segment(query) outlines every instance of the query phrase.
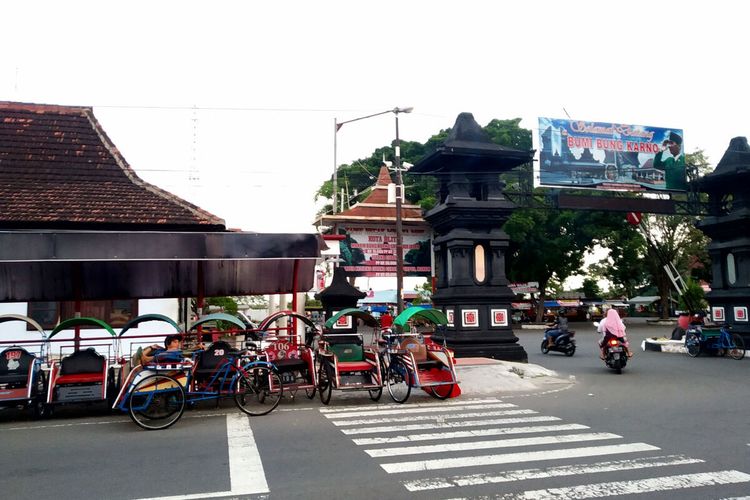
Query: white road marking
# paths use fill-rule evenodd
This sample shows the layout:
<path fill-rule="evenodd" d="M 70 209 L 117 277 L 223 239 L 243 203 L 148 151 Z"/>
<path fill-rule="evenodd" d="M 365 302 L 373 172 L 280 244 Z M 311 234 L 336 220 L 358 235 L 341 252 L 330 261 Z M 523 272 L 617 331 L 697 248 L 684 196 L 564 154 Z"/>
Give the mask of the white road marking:
<path fill-rule="evenodd" d="M 571 465 L 543 468 L 525 469 L 509 471 L 497 474 L 486 474 L 458 475 L 447 478 L 428 478 L 402 482 L 408 491 L 419 491 L 499 483 L 533 479 L 573 476 L 596 473 L 611 472 L 669 466 L 703 463 L 703 460 L 690 458 L 683 455 L 669 455 L 663 456 L 604 462 L 593 464 Z"/>
<path fill-rule="evenodd" d="M 750 475 L 736 470 L 726 470 L 713 472 L 685 474 L 644 479 L 593 484 L 528 491 L 517 494 L 508 494 L 498 495 L 490 498 L 509 500 L 519 500 L 528 499 L 538 500 L 551 499 L 558 500 L 562 498 L 569 499 L 582 499 L 650 493 L 654 492 L 742 483 L 750 481 Z"/>
<path fill-rule="evenodd" d="M 589 427 L 581 424 L 560 424 L 558 425 L 548 425 L 517 427 L 509 427 L 449 432 L 406 435 L 400 435 L 389 437 L 361 438 L 353 439 L 353 442 L 358 445 L 368 445 L 387 444 L 405 442 L 414 442 L 434 440 L 441 440 L 500 435 L 567 431 L 572 430 L 580 430 L 589 429 Z"/>
<path fill-rule="evenodd" d="M 389 423 L 414 421 L 423 420 L 437 420 L 475 417 L 517 415 L 532 414 L 536 414 L 536 411 L 524 409 L 517 410 L 504 410 L 468 413 L 462 413 L 451 415 L 419 415 L 398 417 L 394 417 L 363 419 L 347 421 L 333 421 L 332 423 L 337 426 L 369 425 Z"/>
<path fill-rule="evenodd" d="M 486 399 L 473 399 L 438 402 L 422 403 L 409 403 L 408 408 L 422 408 L 439 406 L 440 407 L 462 405 L 470 405 L 492 403 L 501 403 L 502 401 L 495 398 L 490 398 Z M 389 404 L 369 405 L 334 408 L 327 407 L 318 409 L 322 414 L 332 413 L 345 413 L 355 411 L 367 411 L 394 408 L 404 408 L 403 404 L 389 403 Z"/>
<path fill-rule="evenodd" d="M 416 408 L 400 406 L 398 407 L 391 406 L 383 409 L 374 409 L 355 412 L 328 414 L 324 415 L 329 419 L 341 419 L 366 416 L 367 417 L 377 417 L 385 415 L 400 414 L 407 414 L 412 415 L 430 413 L 444 413 L 455 412 L 459 410 L 472 410 L 477 409 L 482 410 L 487 409 L 514 408 L 518 406 L 514 404 L 497 402 L 490 404 L 467 405 L 449 406 L 425 407 Z"/>
<path fill-rule="evenodd" d="M 260 455 L 258 451 L 250 425 L 249 418 L 242 414 L 226 414 L 227 424 L 227 438 L 229 458 L 230 491 L 213 492 L 150 498 L 141 500 L 190 500 L 194 499 L 249 495 L 266 493 L 270 491 L 268 487 Z"/>
<path fill-rule="evenodd" d="M 395 432 L 403 432 L 417 430 L 442 429 L 471 427 L 495 425 L 501 425 L 527 423 L 542 422 L 560 421 L 560 418 L 551 416 L 536 416 L 532 417 L 521 417 L 483 420 L 477 420 L 442 422 L 426 423 L 396 426 L 367 427 L 346 429 L 341 429 L 342 433 L 347 435 L 380 433 Z"/>
<path fill-rule="evenodd" d="M 545 436 L 484 441 L 449 443 L 443 443 L 434 445 L 414 446 L 372 449 L 364 450 L 367 454 L 374 458 L 417 454 L 440 453 L 486 449 L 545 445 L 549 444 L 570 443 L 614 439 L 621 439 L 622 436 L 610 433 L 582 433 L 576 434 Z"/>
<path fill-rule="evenodd" d="M 450 468 L 473 467 L 511 463 L 551 460 L 608 455 L 623 453 L 631 453 L 660 450 L 659 448 L 645 443 L 626 444 L 594 447 L 587 447 L 514 453 L 452 458 L 390 463 L 380 464 L 387 473 L 399 473 L 415 471 L 434 470 Z"/>
<path fill-rule="evenodd" d="M 229 464 L 232 493 L 238 495 L 255 494 L 269 492 L 261 459 L 250 424 L 249 418 L 243 414 L 229 414 L 227 418 L 227 437 L 229 456 Z"/>

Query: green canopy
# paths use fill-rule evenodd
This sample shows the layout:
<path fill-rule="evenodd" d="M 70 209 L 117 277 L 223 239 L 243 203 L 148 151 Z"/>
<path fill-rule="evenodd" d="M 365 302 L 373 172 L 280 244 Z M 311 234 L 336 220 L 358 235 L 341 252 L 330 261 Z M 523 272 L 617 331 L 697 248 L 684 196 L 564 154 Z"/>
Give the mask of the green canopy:
<path fill-rule="evenodd" d="M 63 330 L 69 329 L 72 327 L 82 325 L 89 325 L 104 329 L 113 337 L 118 337 L 110 325 L 103 321 L 92 317 L 79 317 L 77 318 L 71 318 L 64 321 L 59 324 L 53 329 L 48 338 L 50 339 L 59 332 Z"/>
<path fill-rule="evenodd" d="M 199 326 L 209 322 L 216 321 L 223 321 L 231 323 L 237 327 L 242 330 L 246 330 L 247 328 L 245 324 L 241 322 L 238 318 L 232 315 L 225 313 L 213 313 L 201 318 L 192 325 L 191 324 L 190 330 L 192 330 Z"/>
<path fill-rule="evenodd" d="M 402 330 L 409 320 L 423 319 L 427 320 L 437 325 L 448 325 L 448 319 L 442 311 L 435 309 L 428 309 L 417 307 L 410 307 L 397 316 L 394 320 L 393 324 L 402 328 Z"/>
<path fill-rule="evenodd" d="M 175 321 L 165 315 L 152 313 L 154 314 L 144 314 L 132 319 L 122 327 L 122 328 L 118 336 L 122 337 L 127 330 L 134 327 L 143 322 L 150 321 L 159 321 L 167 323 L 174 327 L 175 331 L 179 333 L 182 331 Z"/>
<path fill-rule="evenodd" d="M 30 325 L 35 329 L 41 334 L 43 339 L 46 337 L 45 332 L 42 326 L 36 321 L 30 317 L 18 314 L 7 314 L 3 315 L 0 315 L 0 323 L 12 321 L 21 321 L 25 322 Z"/>
<path fill-rule="evenodd" d="M 348 315 L 361 320 L 368 326 L 377 327 L 379 326 L 379 321 L 368 312 L 355 308 L 348 308 L 339 312 L 327 320 L 325 324 L 325 329 L 332 329 L 336 322 L 342 317 Z"/>

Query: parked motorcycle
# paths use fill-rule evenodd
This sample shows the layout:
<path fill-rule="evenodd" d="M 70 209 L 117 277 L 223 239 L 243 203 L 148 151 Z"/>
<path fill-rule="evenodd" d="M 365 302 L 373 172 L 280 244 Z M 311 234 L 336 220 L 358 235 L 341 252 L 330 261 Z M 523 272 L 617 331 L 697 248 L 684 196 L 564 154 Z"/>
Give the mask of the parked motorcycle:
<path fill-rule="evenodd" d="M 569 357 L 574 355 L 576 349 L 576 345 L 574 337 L 576 332 L 569 330 L 566 332 L 562 333 L 555 338 L 554 345 L 550 346 L 546 337 L 542 339 L 541 348 L 541 353 L 546 354 L 550 351 L 554 351 L 563 353 Z"/>

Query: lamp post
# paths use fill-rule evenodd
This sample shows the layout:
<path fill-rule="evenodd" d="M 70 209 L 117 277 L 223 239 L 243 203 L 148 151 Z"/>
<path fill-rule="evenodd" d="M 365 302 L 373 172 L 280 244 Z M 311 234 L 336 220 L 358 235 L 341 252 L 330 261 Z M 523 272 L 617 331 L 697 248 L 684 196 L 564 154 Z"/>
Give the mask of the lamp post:
<path fill-rule="evenodd" d="M 401 108 L 396 107 L 388 110 L 340 122 L 334 117 L 334 166 L 333 189 L 333 214 L 337 213 L 337 192 L 338 188 L 337 175 L 337 134 L 341 127 L 345 124 L 389 113 L 395 114 L 396 133 L 395 146 L 395 157 L 394 164 L 397 175 L 396 198 L 396 266 L 397 288 L 397 310 L 400 314 L 403 310 L 403 241 L 401 208 L 402 210 L 402 186 L 403 184 L 401 170 L 399 129 L 398 118 L 399 113 L 412 113 L 413 107 Z"/>
<path fill-rule="evenodd" d="M 399 126 L 398 117 L 399 113 L 411 113 L 413 108 L 395 108 L 393 111 L 395 115 L 396 134 L 395 143 L 395 152 L 394 165 L 397 173 L 396 196 L 396 274 L 397 282 L 396 286 L 397 290 L 397 313 L 399 314 L 404 311 L 403 290 L 403 282 L 404 274 L 403 267 L 404 263 L 403 258 L 403 243 L 402 210 L 403 182 L 401 170 L 400 149 Z"/>
<path fill-rule="evenodd" d="M 338 189 L 337 174 L 338 167 L 337 162 L 337 134 L 343 125 L 354 122 L 390 113 L 398 114 L 400 112 L 404 112 L 408 113 L 411 112 L 412 108 L 395 108 L 384 111 L 356 118 L 340 122 L 334 117 L 334 165 L 333 188 L 333 214 L 337 214 L 337 198 L 338 196 L 337 191 Z"/>

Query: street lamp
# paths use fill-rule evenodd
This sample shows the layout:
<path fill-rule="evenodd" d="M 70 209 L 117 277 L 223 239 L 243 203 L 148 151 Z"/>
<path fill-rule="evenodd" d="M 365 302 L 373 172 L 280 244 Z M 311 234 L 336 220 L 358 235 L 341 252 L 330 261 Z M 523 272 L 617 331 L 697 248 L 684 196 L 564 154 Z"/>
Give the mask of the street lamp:
<path fill-rule="evenodd" d="M 396 266 L 397 288 L 397 310 L 399 314 L 404 310 L 403 298 L 403 245 L 402 222 L 402 186 L 403 184 L 401 170 L 399 129 L 398 116 L 401 113 L 411 113 L 414 107 L 400 108 L 396 107 L 388 110 L 340 122 L 334 117 L 334 166 L 333 189 L 333 214 L 335 215 L 337 211 L 337 192 L 338 188 L 337 175 L 337 133 L 341 127 L 345 124 L 389 113 L 394 113 L 395 117 L 396 130 L 395 151 L 395 160 L 394 164 L 397 175 L 396 198 Z"/>
<path fill-rule="evenodd" d="M 338 167 L 337 162 L 337 134 L 343 125 L 354 122 L 390 113 L 395 113 L 397 118 L 398 113 L 411 113 L 414 108 L 394 108 L 388 110 L 360 117 L 340 122 L 334 117 L 334 156 L 333 195 L 332 199 L 333 201 L 333 214 L 337 214 L 337 199 L 338 195 L 337 193 L 338 189 L 337 174 Z"/>

